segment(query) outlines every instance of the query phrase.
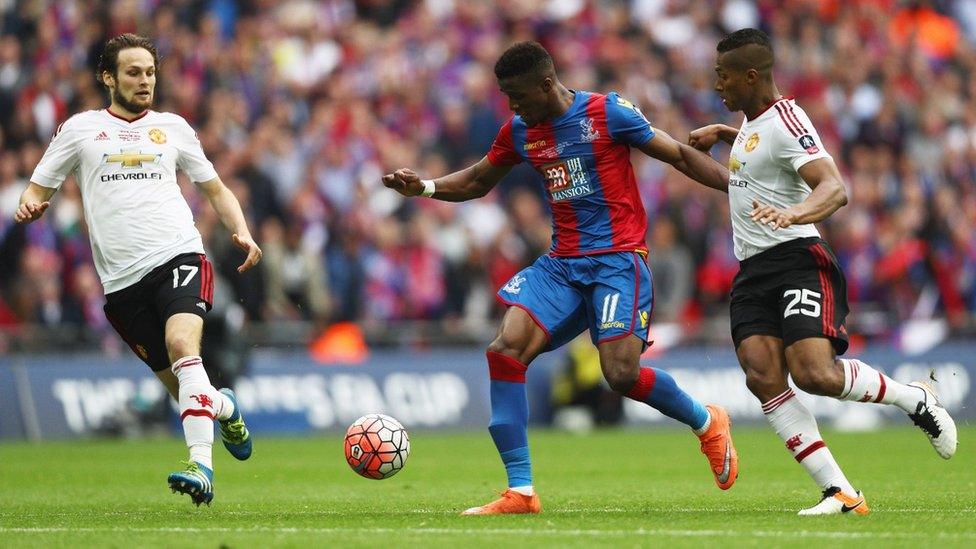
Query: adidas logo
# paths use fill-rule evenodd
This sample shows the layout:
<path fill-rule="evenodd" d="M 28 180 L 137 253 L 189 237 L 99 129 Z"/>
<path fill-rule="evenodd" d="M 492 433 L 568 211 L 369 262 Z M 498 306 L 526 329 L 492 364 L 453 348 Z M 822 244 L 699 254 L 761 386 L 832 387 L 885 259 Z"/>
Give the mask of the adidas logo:
<path fill-rule="evenodd" d="M 202 310 L 207 311 L 207 307 L 205 302 L 201 301 L 197 303 L 197 306 L 201 308 Z"/>
<path fill-rule="evenodd" d="M 109 140 L 109 137 L 105 131 L 101 131 L 94 139 L 94 141 L 105 140 Z"/>

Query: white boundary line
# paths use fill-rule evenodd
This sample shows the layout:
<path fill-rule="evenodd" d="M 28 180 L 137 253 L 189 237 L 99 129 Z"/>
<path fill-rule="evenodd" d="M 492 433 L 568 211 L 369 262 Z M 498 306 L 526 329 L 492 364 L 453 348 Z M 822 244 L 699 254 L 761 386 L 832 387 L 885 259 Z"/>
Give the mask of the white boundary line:
<path fill-rule="evenodd" d="M 238 528 L 216 527 L 0 527 L 0 534 L 88 533 L 103 532 L 136 533 L 194 533 L 255 533 L 294 534 L 361 534 L 365 533 L 386 534 L 449 535 L 561 536 L 620 537 L 645 536 L 690 537 L 745 537 L 790 539 L 799 538 L 843 539 L 897 539 L 952 540 L 976 540 L 976 532 L 943 533 L 905 532 L 834 532 L 799 530 L 790 531 L 776 530 L 743 531 L 731 530 L 653 529 L 614 530 L 580 529 L 486 528 L 396 528 L 328 527 L 324 528 L 304 527 L 254 527 Z"/>

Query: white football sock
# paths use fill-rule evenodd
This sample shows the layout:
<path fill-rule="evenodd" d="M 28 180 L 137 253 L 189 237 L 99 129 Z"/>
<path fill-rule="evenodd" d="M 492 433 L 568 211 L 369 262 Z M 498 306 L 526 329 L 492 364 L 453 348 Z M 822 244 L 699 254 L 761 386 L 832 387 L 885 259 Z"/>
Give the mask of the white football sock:
<path fill-rule="evenodd" d="M 218 391 L 212 386 L 199 356 L 188 356 L 177 360 L 171 367 L 179 382 L 179 406 L 186 444 L 190 450 L 190 459 L 212 469 L 212 447 L 214 436 L 213 419 L 227 419 L 233 412 L 233 405 L 229 398 Z"/>
<path fill-rule="evenodd" d="M 786 445 L 793 456 L 807 471 L 817 484 L 824 490 L 835 486 L 848 495 L 855 495 L 856 491 L 846 478 L 823 441 L 818 429 L 815 418 L 799 400 L 792 389 L 788 390 L 762 405 L 767 420 Z"/>
<path fill-rule="evenodd" d="M 842 400 L 888 404 L 894 405 L 909 413 L 914 413 L 919 402 L 924 401 L 925 395 L 924 390 L 897 382 L 858 359 L 840 359 L 844 369 L 845 383 L 843 391 L 837 398 Z"/>
<path fill-rule="evenodd" d="M 532 485 L 527 486 L 513 487 L 509 489 L 525 496 L 532 496 L 534 493 L 534 489 Z"/>

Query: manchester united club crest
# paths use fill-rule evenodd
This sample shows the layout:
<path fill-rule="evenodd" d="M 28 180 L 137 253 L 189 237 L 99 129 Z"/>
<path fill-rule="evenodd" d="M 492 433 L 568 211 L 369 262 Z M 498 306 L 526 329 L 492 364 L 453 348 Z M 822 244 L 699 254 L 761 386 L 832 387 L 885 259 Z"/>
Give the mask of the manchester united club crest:
<path fill-rule="evenodd" d="M 157 128 L 150 129 L 148 134 L 151 141 L 157 144 L 162 144 L 166 143 L 167 139 L 165 133 L 161 130 Z"/>
<path fill-rule="evenodd" d="M 756 149 L 759 143 L 760 139 L 758 133 L 753 133 L 748 138 L 744 147 L 746 152 L 751 152 Z"/>

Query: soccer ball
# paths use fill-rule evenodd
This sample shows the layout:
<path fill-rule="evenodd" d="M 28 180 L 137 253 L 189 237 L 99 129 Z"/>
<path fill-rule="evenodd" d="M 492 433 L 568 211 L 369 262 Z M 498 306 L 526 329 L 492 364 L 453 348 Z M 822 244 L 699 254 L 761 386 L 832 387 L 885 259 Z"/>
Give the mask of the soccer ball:
<path fill-rule="evenodd" d="M 356 420 L 347 430 L 344 442 L 344 448 L 346 460 L 350 467 L 361 476 L 372 479 L 385 479 L 394 475 L 402 469 L 410 453 L 410 443 L 407 431 L 395 418 L 381 414 L 368 414 Z"/>

